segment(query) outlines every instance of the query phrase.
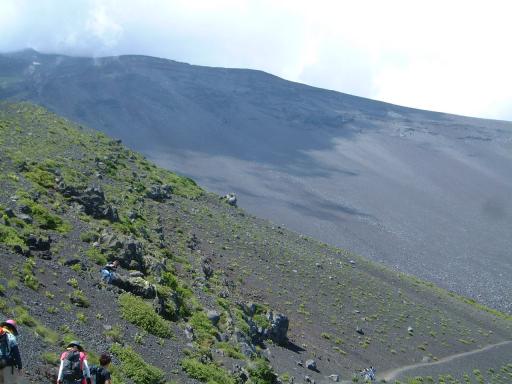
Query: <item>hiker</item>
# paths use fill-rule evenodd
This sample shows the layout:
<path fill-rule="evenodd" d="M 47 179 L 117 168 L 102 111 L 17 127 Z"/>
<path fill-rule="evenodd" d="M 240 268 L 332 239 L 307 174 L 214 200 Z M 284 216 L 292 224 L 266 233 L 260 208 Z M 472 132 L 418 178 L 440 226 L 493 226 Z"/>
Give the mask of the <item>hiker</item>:
<path fill-rule="evenodd" d="M 100 367 L 91 367 L 91 374 L 95 380 L 95 384 L 112 384 L 110 372 L 109 372 L 108 368 L 111 362 L 111 355 L 105 352 L 101 354 L 99 361 L 100 363 Z"/>
<path fill-rule="evenodd" d="M 363 380 L 368 381 L 375 381 L 376 379 L 376 369 L 372 366 L 368 367 L 370 368 L 365 368 L 361 373 Z"/>
<path fill-rule="evenodd" d="M 113 279 L 115 278 L 115 271 L 119 265 L 119 261 L 118 260 L 114 260 L 113 262 L 107 264 L 102 268 L 100 272 L 102 278 L 106 283 L 111 284 Z"/>
<path fill-rule="evenodd" d="M 22 375 L 22 363 L 17 341 L 18 331 L 16 322 L 10 319 L 0 323 L 0 384 L 15 384 L 18 382 L 18 378 Z"/>
<path fill-rule="evenodd" d="M 73 341 L 68 344 L 65 352 L 62 353 L 60 366 L 57 380 L 57 384 L 91 384 L 91 377 L 86 355 L 82 346 L 78 341 Z"/>

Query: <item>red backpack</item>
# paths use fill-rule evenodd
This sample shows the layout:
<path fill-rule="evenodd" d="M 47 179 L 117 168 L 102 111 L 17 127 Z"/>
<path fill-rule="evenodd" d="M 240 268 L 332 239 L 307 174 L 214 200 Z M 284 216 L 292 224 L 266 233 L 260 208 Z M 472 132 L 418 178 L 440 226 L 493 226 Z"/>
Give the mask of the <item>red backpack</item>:
<path fill-rule="evenodd" d="M 81 353 L 76 350 L 71 350 L 73 351 L 68 351 L 64 357 L 63 362 L 63 380 L 79 380 L 83 378 L 82 364 L 81 357 Z"/>

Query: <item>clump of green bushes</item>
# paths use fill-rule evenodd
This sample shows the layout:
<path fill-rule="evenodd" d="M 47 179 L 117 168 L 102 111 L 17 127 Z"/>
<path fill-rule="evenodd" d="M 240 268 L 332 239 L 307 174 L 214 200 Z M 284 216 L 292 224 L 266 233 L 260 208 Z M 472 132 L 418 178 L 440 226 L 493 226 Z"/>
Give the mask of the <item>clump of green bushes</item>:
<path fill-rule="evenodd" d="M 151 305 L 147 304 L 144 300 L 129 293 L 125 293 L 119 296 L 119 303 L 122 317 L 129 322 L 142 328 L 153 335 L 163 338 L 170 338 L 172 335 L 172 331 L 170 327 L 170 323 L 157 314 L 154 310 Z"/>
<path fill-rule="evenodd" d="M 220 367 L 213 363 L 203 363 L 194 358 L 186 358 L 181 361 L 182 368 L 186 371 L 189 376 L 198 380 L 205 382 L 209 384 L 236 384 L 234 378 L 230 376 L 227 372 Z"/>
<path fill-rule="evenodd" d="M 130 347 L 123 347 L 118 344 L 114 344 L 111 348 L 111 352 L 118 358 L 121 363 L 121 371 L 136 384 L 160 384 L 164 382 L 164 372 L 158 368 L 145 362 L 143 358 Z"/>

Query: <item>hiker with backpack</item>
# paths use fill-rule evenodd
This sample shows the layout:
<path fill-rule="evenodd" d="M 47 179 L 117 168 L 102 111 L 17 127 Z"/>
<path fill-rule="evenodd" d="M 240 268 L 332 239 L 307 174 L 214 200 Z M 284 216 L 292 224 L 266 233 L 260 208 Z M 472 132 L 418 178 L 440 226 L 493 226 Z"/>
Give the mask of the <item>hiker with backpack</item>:
<path fill-rule="evenodd" d="M 10 319 L 1 323 L 0 324 L 0 384 L 16 384 L 22 373 L 22 363 L 17 341 L 18 331 L 16 322 Z"/>
<path fill-rule="evenodd" d="M 102 353 L 99 359 L 100 365 L 99 367 L 95 366 L 91 367 L 91 375 L 94 379 L 95 384 L 112 384 L 110 372 L 108 368 L 111 362 L 111 358 L 110 354 L 106 353 Z"/>
<path fill-rule="evenodd" d="M 119 265 L 119 261 L 118 260 L 114 260 L 113 262 L 108 263 L 100 270 L 101 276 L 103 280 L 104 281 L 109 284 L 111 284 L 113 279 L 115 278 L 115 271 Z"/>
<path fill-rule="evenodd" d="M 91 384 L 91 377 L 86 355 L 82 346 L 78 341 L 73 341 L 68 344 L 66 351 L 62 352 L 60 366 L 57 380 L 57 384 Z"/>

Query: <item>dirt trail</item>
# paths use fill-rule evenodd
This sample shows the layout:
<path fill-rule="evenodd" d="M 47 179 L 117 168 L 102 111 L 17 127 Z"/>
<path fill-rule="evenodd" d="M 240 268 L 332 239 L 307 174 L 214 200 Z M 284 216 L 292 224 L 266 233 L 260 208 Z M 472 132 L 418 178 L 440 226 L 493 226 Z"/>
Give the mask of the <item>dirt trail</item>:
<path fill-rule="evenodd" d="M 419 363 L 411 365 L 401 367 L 391 370 L 384 372 L 376 377 L 379 380 L 385 380 L 389 382 L 396 379 L 399 375 L 403 373 L 414 369 L 438 365 L 446 363 L 458 359 L 483 352 L 486 352 L 495 348 L 501 346 L 512 343 L 512 341 L 503 341 L 503 342 L 492 344 L 482 348 L 466 352 L 450 355 L 443 358 L 437 361 L 428 363 Z"/>

